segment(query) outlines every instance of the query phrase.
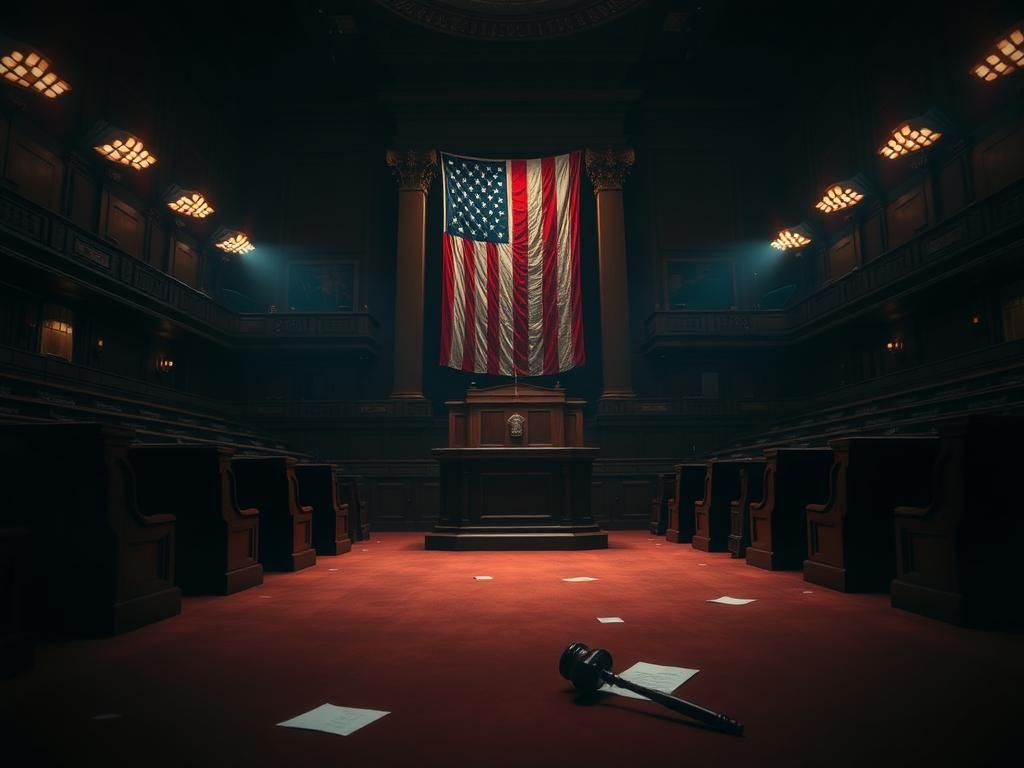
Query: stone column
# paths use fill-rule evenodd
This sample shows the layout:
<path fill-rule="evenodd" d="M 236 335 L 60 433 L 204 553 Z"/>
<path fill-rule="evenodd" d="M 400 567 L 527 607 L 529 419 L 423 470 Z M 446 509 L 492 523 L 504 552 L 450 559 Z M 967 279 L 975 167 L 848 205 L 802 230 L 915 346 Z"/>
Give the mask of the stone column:
<path fill-rule="evenodd" d="M 386 162 L 394 170 L 399 186 L 395 305 L 393 398 L 410 399 L 423 399 L 422 368 L 423 356 L 425 235 L 427 194 L 438 167 L 437 153 L 433 150 L 387 150 Z"/>
<path fill-rule="evenodd" d="M 635 159 L 633 149 L 588 150 L 585 157 L 587 172 L 593 184 L 596 198 L 603 375 L 602 399 L 617 399 L 633 397 L 631 374 L 630 328 L 623 196 L 623 181 Z"/>

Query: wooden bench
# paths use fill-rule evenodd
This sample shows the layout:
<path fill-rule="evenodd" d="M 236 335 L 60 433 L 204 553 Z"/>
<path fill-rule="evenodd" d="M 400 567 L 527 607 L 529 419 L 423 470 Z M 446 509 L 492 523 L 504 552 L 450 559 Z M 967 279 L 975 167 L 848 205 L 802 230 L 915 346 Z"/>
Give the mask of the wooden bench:
<path fill-rule="evenodd" d="M 704 495 L 704 482 L 707 469 L 705 463 L 686 463 L 675 465 L 673 497 L 668 506 L 669 520 L 665 535 L 667 541 L 678 543 L 691 543 L 694 531 L 694 503 Z"/>
<path fill-rule="evenodd" d="M 316 553 L 312 546 L 312 508 L 299 503 L 295 471 L 296 459 L 291 457 L 235 457 L 232 461 L 239 503 L 243 507 L 257 508 L 260 512 L 259 550 L 261 562 L 265 570 L 296 571 L 315 565 Z"/>
<path fill-rule="evenodd" d="M 128 452 L 133 432 L 96 423 L 55 423 L 0 426 L 0 460 L 9 479 L 0 485 L 0 527 L 26 527 L 30 535 L 29 588 L 30 628 L 46 633 L 101 634 L 119 633 L 181 613 L 181 592 L 175 584 L 175 517 L 170 514 L 150 514 L 137 503 L 136 480 Z"/>
<path fill-rule="evenodd" d="M 338 480 L 339 495 L 342 503 L 347 505 L 349 512 L 349 538 L 353 542 L 369 539 L 368 503 L 363 492 L 363 481 L 361 477 L 338 473 Z"/>
<path fill-rule="evenodd" d="M 352 544 L 348 529 L 349 505 L 338 502 L 336 470 L 336 466 L 331 464 L 299 464 L 295 467 L 300 503 L 313 507 L 313 543 L 318 555 L 339 555 L 350 551 Z"/>
<path fill-rule="evenodd" d="M 749 508 L 750 530 L 750 543 L 746 550 L 747 564 L 770 570 L 800 569 L 807 554 L 807 528 L 805 510 L 808 504 L 827 501 L 829 472 L 834 456 L 829 448 L 773 448 L 765 451 L 766 461 L 762 500 L 751 503 Z"/>
<path fill-rule="evenodd" d="M 762 499 L 763 493 L 763 485 L 765 462 L 756 458 L 741 467 L 739 481 L 739 494 L 737 498 L 730 501 L 730 533 L 728 539 L 728 550 L 733 558 L 743 558 L 750 541 L 750 526 L 748 508 L 753 501 Z"/>
<path fill-rule="evenodd" d="M 921 505 L 929 498 L 931 489 L 929 479 L 938 441 L 929 437 L 853 437 L 830 441 L 834 461 L 830 470 L 830 496 L 825 504 L 806 505 L 808 553 L 803 568 L 805 580 L 841 591 L 886 591 L 895 573 L 893 510 L 898 505 Z"/>
<path fill-rule="evenodd" d="M 1024 585 L 1018 553 L 1024 529 L 1019 490 L 1021 465 L 1020 441 L 1023 427 L 1019 422 L 975 418 L 955 422 L 940 428 L 938 454 L 933 471 L 930 503 L 919 506 L 897 506 L 894 512 L 897 562 L 896 578 L 891 582 L 891 605 L 952 623 L 1019 627 L 1024 621 Z"/>
<path fill-rule="evenodd" d="M 29 582 L 28 573 L 30 537 L 28 529 L 23 527 L 2 527 L 0 531 L 0 678 L 8 677 L 31 668 L 33 657 L 32 635 L 29 631 L 27 614 L 29 595 Z"/>
<path fill-rule="evenodd" d="M 694 532 L 691 545 L 696 549 L 712 552 L 717 551 L 726 551 L 728 547 L 728 539 L 731 529 L 731 502 L 740 496 L 740 470 L 750 463 L 751 459 L 712 459 L 707 464 L 703 498 L 697 500 L 694 505 Z"/>
<path fill-rule="evenodd" d="M 675 473 L 658 473 L 656 477 L 656 493 L 651 502 L 651 515 L 649 529 L 651 534 L 657 536 L 664 536 L 668 527 L 669 505 L 672 500 L 672 494 L 674 490 L 675 478 Z"/>
<path fill-rule="evenodd" d="M 263 583 L 263 568 L 259 561 L 259 509 L 238 507 L 235 477 L 230 463 L 235 452 L 230 448 L 202 445 L 166 445 L 161 446 L 138 446 L 131 449 L 131 458 L 138 480 L 139 496 L 147 509 L 176 513 L 177 520 L 176 574 L 178 585 L 185 594 L 231 594 Z"/>

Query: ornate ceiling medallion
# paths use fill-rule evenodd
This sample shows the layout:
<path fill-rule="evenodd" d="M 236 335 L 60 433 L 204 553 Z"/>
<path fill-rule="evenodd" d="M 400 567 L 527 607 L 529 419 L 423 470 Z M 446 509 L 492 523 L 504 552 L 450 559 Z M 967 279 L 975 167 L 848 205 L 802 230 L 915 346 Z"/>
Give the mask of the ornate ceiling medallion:
<path fill-rule="evenodd" d="M 492 40 L 527 41 L 562 37 L 610 22 L 643 4 L 646 0 L 374 0 L 380 5 L 410 21 L 443 33 L 464 37 Z"/>

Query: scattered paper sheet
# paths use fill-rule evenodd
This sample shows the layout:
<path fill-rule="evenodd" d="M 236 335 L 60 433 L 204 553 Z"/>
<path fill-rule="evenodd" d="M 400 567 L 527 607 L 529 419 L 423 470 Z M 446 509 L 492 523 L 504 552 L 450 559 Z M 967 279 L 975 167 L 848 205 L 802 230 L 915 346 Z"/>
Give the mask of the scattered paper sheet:
<path fill-rule="evenodd" d="M 300 729 L 320 731 L 345 736 L 349 735 L 359 729 L 381 718 L 389 713 L 385 711 L 344 707 L 328 704 L 324 704 L 316 708 L 293 718 L 277 724 L 281 726 Z"/>
<path fill-rule="evenodd" d="M 563 578 L 562 580 L 566 582 L 581 582 L 596 581 L 597 579 L 593 577 L 573 577 L 569 578 Z"/>
<path fill-rule="evenodd" d="M 699 670 L 686 668 L 653 664 L 645 662 L 638 662 L 619 675 L 624 679 L 658 691 L 670 694 L 677 688 L 697 674 Z M 648 698 L 619 687 L 606 685 L 601 691 L 631 698 L 646 700 Z"/>
<path fill-rule="evenodd" d="M 738 606 L 739 605 L 745 605 L 753 602 L 757 599 L 740 599 L 727 596 L 722 596 L 722 597 L 707 600 L 707 602 Z"/>
<path fill-rule="evenodd" d="M 488 580 L 493 580 L 492 576 L 481 575 L 479 576 L 475 576 L 473 577 L 474 579 L 479 581 Z"/>
<path fill-rule="evenodd" d="M 600 623 L 604 624 L 619 623 L 624 623 L 623 619 L 619 617 L 598 617 L 597 619 Z"/>

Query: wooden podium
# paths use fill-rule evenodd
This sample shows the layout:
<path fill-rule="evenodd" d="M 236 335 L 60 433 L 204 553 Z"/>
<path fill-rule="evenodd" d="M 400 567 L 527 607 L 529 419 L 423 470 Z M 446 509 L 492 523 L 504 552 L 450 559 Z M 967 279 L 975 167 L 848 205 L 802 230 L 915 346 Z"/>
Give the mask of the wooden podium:
<path fill-rule="evenodd" d="M 598 449 L 582 447 L 582 400 L 567 399 L 564 391 L 521 384 L 469 390 L 465 400 L 445 403 L 449 409 L 449 447 L 432 451 L 440 464 L 441 514 L 435 529 L 425 537 L 425 549 L 452 550 L 554 550 L 607 548 L 607 536 L 592 519 L 590 505 L 592 464 Z"/>

